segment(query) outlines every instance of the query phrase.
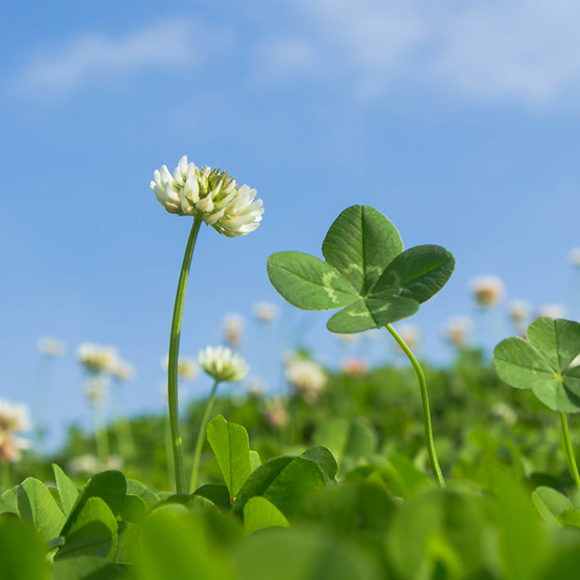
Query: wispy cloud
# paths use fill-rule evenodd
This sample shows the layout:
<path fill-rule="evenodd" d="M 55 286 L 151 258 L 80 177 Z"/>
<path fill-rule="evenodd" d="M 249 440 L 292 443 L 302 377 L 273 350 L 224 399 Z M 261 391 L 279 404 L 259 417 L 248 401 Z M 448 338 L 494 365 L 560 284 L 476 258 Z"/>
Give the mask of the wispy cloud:
<path fill-rule="evenodd" d="M 440 91 L 452 91 L 475 100 L 491 100 L 514 99 L 536 104 L 549 102 L 580 85 L 580 4 L 575 0 L 476 0 L 462 3 L 451 0 L 436 4 L 425 3 L 420 0 L 300 0 L 294 4 L 304 17 L 302 28 L 295 33 L 307 50 L 302 50 L 301 70 L 312 76 L 312 67 L 317 66 L 320 79 L 332 75 L 355 93 L 381 93 L 410 81 Z M 297 70 L 274 38 L 264 52 L 264 74 L 272 70 L 278 78 L 286 70 L 295 77 Z"/>
<path fill-rule="evenodd" d="M 62 44 L 58 49 L 45 48 L 43 52 L 33 56 L 25 67 L 8 84 L 14 93 L 27 95 L 50 94 L 57 96 L 69 95 L 87 84 L 117 81 L 137 72 L 154 72 L 158 70 L 183 70 L 196 64 L 205 45 L 201 40 L 206 36 L 192 19 L 168 19 L 130 32 L 123 36 L 114 37 L 98 32 L 87 32 Z M 224 41 L 225 32 L 220 40 Z"/>

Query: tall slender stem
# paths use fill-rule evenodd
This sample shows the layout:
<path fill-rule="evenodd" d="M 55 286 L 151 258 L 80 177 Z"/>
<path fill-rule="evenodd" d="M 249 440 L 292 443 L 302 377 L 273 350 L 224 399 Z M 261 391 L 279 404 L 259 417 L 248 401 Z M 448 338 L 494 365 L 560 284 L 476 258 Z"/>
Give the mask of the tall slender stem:
<path fill-rule="evenodd" d="M 565 413 L 560 413 L 560 417 L 565 451 L 568 465 L 575 482 L 580 490 L 580 476 L 577 465 L 571 440 L 566 415 Z"/>
<path fill-rule="evenodd" d="M 416 373 L 419 382 L 422 402 L 426 442 L 429 457 L 433 473 L 438 483 L 442 487 L 446 487 L 444 479 L 440 468 L 435 449 L 433 437 L 428 395 L 426 381 L 423 371 L 419 363 L 406 343 L 391 325 L 387 323 L 386 328 L 402 349 L 410 361 Z"/>
<path fill-rule="evenodd" d="M 183 456 L 183 446 L 179 424 L 178 391 L 178 368 L 179 348 L 183 308 L 192 257 L 201 222 L 200 218 L 194 218 L 186 248 L 179 279 L 176 295 L 171 328 L 168 367 L 168 401 L 169 415 L 175 470 L 176 489 L 178 493 L 186 493 L 186 483 Z"/>
<path fill-rule="evenodd" d="M 196 490 L 198 482 L 201 453 L 205 437 L 206 426 L 213 408 L 218 385 L 219 385 L 219 381 L 216 380 L 211 391 L 200 426 L 196 443 L 190 486 L 190 493 L 192 493 Z"/>

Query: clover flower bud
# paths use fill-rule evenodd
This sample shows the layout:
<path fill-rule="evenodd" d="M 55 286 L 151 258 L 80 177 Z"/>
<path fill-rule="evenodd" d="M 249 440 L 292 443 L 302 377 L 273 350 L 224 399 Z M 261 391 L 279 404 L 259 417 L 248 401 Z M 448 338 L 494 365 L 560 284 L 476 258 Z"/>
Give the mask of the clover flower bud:
<path fill-rule="evenodd" d="M 53 358 L 57 358 L 63 355 L 65 350 L 65 346 L 63 342 L 57 339 L 50 337 L 41 337 L 38 341 L 37 345 L 37 349 L 40 354 Z"/>
<path fill-rule="evenodd" d="M 188 163 L 187 157 L 183 155 L 172 175 L 166 165 L 155 171 L 150 186 L 158 200 L 168 212 L 183 216 L 187 215 L 199 218 L 225 236 L 230 237 L 245 235 L 255 230 L 259 225 L 263 215 L 262 199 L 255 200 L 256 190 L 244 185 L 238 187 L 236 180 L 221 170 L 207 167 L 199 168 L 192 163 Z"/>
<path fill-rule="evenodd" d="M 257 302 L 253 307 L 253 315 L 259 322 L 267 324 L 275 321 L 278 316 L 278 310 L 277 306 L 269 302 Z"/>
<path fill-rule="evenodd" d="M 443 330 L 444 338 L 458 348 L 463 348 L 467 343 L 469 334 L 473 329 L 473 322 L 470 318 L 461 316 L 455 316 L 448 321 Z"/>
<path fill-rule="evenodd" d="M 241 355 L 237 353 L 234 354 L 232 350 L 224 346 L 212 347 L 208 346 L 199 353 L 198 359 L 200 365 L 206 373 L 217 381 L 222 382 L 235 382 L 243 379 L 249 371 L 249 367 Z"/>
<path fill-rule="evenodd" d="M 501 279 L 496 276 L 483 276 L 473 279 L 470 283 L 470 287 L 476 302 L 480 307 L 485 308 L 493 307 L 503 299 L 505 292 L 505 288 Z"/>
<path fill-rule="evenodd" d="M 78 360 L 83 367 L 88 371 L 95 374 L 111 372 L 118 360 L 118 351 L 113 347 L 100 345 L 92 343 L 83 343 L 78 348 L 76 354 Z"/>
<path fill-rule="evenodd" d="M 567 314 L 567 310 L 566 307 L 560 304 L 546 304 L 539 307 L 536 314 L 536 318 L 547 317 L 554 319 L 566 318 Z"/>

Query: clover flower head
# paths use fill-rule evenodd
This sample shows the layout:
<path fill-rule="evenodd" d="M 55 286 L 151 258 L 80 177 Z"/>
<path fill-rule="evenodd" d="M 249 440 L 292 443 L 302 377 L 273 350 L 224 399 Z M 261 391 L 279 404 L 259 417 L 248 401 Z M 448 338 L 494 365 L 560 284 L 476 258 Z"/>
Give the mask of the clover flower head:
<path fill-rule="evenodd" d="M 111 373 L 113 378 L 120 382 L 126 382 L 130 381 L 134 378 L 136 373 L 135 368 L 132 364 L 126 361 L 122 360 L 117 360 L 111 369 Z"/>
<path fill-rule="evenodd" d="M 222 330 L 224 339 L 230 347 L 237 348 L 241 346 L 243 339 L 245 321 L 243 316 L 237 313 L 227 313 L 223 320 Z"/>
<path fill-rule="evenodd" d="M 178 362 L 178 376 L 180 380 L 185 381 L 192 381 L 197 377 L 198 371 L 197 365 L 195 360 L 191 357 L 179 357 Z M 167 356 L 161 359 L 161 365 L 163 369 L 167 372 L 168 368 L 168 364 L 169 356 Z"/>
<path fill-rule="evenodd" d="M 266 422 L 271 426 L 277 428 L 285 427 L 289 422 L 290 418 L 287 409 L 287 404 L 283 399 L 277 398 L 267 402 L 266 409 Z"/>
<path fill-rule="evenodd" d="M 560 304 L 546 304 L 539 307 L 536 314 L 536 318 L 547 317 L 554 319 L 566 318 L 567 314 L 567 310 L 566 307 Z"/>
<path fill-rule="evenodd" d="M 493 404 L 491 408 L 491 413 L 495 416 L 500 418 L 506 422 L 509 426 L 513 426 L 517 421 L 518 417 L 516 412 L 511 406 L 504 402 L 500 401 Z"/>
<path fill-rule="evenodd" d="M 358 357 L 348 357 L 343 361 L 342 366 L 342 371 L 346 374 L 352 376 L 363 376 L 367 373 L 368 369 L 366 362 L 362 358 Z"/>
<path fill-rule="evenodd" d="M 25 404 L 14 404 L 4 399 L 0 399 L 0 433 L 9 434 L 17 432 L 25 432 L 30 430 L 32 425 L 31 424 L 29 410 Z"/>
<path fill-rule="evenodd" d="M 270 323 L 275 321 L 278 316 L 278 309 L 276 305 L 272 303 L 268 302 L 257 302 L 253 307 L 253 315 L 259 322 L 264 323 Z"/>
<path fill-rule="evenodd" d="M 468 341 L 468 337 L 474 326 L 473 322 L 470 318 L 462 316 L 453 316 L 444 327 L 443 332 L 444 336 L 450 343 L 459 348 L 464 347 Z"/>
<path fill-rule="evenodd" d="M 526 321 L 529 317 L 531 313 L 531 307 L 530 303 L 524 300 L 512 300 L 509 305 L 509 314 L 512 321 L 516 324 L 520 324 Z"/>
<path fill-rule="evenodd" d="M 285 375 L 287 380 L 304 399 L 307 403 L 312 404 L 317 402 L 320 394 L 326 387 L 328 381 L 328 377 L 321 365 L 312 360 L 297 356 L 290 358 L 287 363 Z"/>
<path fill-rule="evenodd" d="M 476 302 L 481 308 L 489 308 L 494 306 L 499 303 L 503 299 L 505 292 L 505 288 L 502 280 L 496 276 L 489 275 L 475 278 L 470 283 L 470 287 Z"/>
<path fill-rule="evenodd" d="M 72 458 L 67 464 L 67 471 L 74 475 L 86 476 L 95 474 L 98 470 L 99 467 L 97 457 L 92 454 L 84 454 Z"/>
<path fill-rule="evenodd" d="M 356 334 L 336 333 L 336 336 L 340 342 L 346 345 L 354 344 L 358 343 L 360 337 Z"/>
<path fill-rule="evenodd" d="M 78 348 L 76 354 L 78 360 L 83 367 L 92 374 L 107 373 L 112 371 L 117 363 L 118 359 L 118 351 L 113 347 L 100 345 L 92 343 L 83 343 Z"/>
<path fill-rule="evenodd" d="M 57 358 L 63 355 L 65 350 L 65 346 L 63 342 L 57 339 L 50 337 L 41 337 L 37 343 L 37 349 L 40 354 L 53 358 Z"/>
<path fill-rule="evenodd" d="M 243 357 L 237 353 L 226 347 L 221 346 L 215 347 L 208 346 L 199 353 L 198 359 L 200 365 L 206 373 L 217 381 L 222 382 L 235 382 L 243 379 L 249 371 L 249 367 Z"/>
<path fill-rule="evenodd" d="M 187 156 L 183 156 L 172 175 L 166 165 L 154 172 L 154 180 L 149 184 L 157 199 L 170 214 L 187 215 L 199 218 L 227 237 L 234 237 L 248 234 L 258 227 L 263 215 L 262 199 L 255 200 L 256 190 L 246 185 L 238 186 L 236 180 L 221 170 L 207 167 L 199 168 L 187 160 Z"/>
<path fill-rule="evenodd" d="M 14 436 L 13 433 L 4 432 L 0 432 L 0 462 L 7 463 L 17 463 L 21 458 L 21 451 L 30 447 L 30 442 L 23 438 Z"/>

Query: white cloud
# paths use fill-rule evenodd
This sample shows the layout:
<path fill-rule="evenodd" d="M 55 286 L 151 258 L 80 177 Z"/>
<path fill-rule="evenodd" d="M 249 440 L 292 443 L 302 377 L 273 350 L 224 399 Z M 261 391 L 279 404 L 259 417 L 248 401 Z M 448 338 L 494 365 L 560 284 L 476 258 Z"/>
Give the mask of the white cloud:
<path fill-rule="evenodd" d="M 317 66 L 320 78 L 325 80 L 331 75 L 354 93 L 385 92 L 392 86 L 408 82 L 446 91 L 451 90 L 477 100 L 513 99 L 544 104 L 580 86 L 580 4 L 575 0 L 472 0 L 468 2 L 449 0 L 435 4 L 414 0 L 301 0 L 293 5 L 298 6 L 305 24 L 298 33 L 301 43 L 310 46 L 310 65 L 303 61 L 300 66 L 312 76 L 312 67 Z M 266 50 L 268 65 L 263 72 L 277 71 L 278 76 L 288 68 L 286 54 L 276 48 L 276 41 L 270 41 L 271 52 Z"/>
<path fill-rule="evenodd" d="M 40 94 L 67 95 L 85 85 L 96 82 L 115 82 L 136 71 L 167 70 L 176 71 L 192 66 L 199 60 L 200 44 L 200 30 L 191 19 L 176 19 L 161 21 L 117 38 L 113 38 L 98 32 L 85 33 L 55 49 L 50 50 L 32 57 L 29 63 L 10 83 L 10 89 L 19 94 L 35 95 Z"/>

